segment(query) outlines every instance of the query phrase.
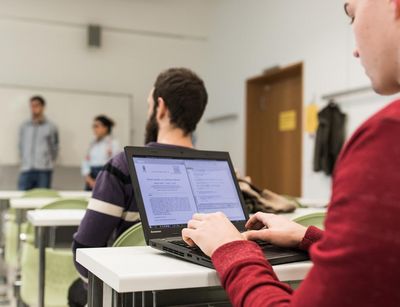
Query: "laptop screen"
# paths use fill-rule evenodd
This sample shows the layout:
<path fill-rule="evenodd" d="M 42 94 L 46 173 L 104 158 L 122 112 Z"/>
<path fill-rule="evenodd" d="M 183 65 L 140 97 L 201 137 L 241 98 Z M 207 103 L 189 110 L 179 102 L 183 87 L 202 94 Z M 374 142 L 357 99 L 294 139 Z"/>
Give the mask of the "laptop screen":
<path fill-rule="evenodd" d="M 232 221 L 242 221 L 246 219 L 228 162 L 219 160 L 199 160 L 172 158 L 132 157 L 135 167 L 149 226 L 155 228 L 181 227 L 186 225 L 195 213 L 206 213 L 223 212 Z"/>

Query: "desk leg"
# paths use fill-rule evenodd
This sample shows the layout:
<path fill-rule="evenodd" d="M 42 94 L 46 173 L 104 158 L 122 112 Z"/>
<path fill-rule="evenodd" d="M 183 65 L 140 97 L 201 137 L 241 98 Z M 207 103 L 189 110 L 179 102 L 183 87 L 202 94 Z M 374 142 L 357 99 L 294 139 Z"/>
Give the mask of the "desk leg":
<path fill-rule="evenodd" d="M 134 303 L 134 295 L 131 293 L 119 293 L 114 290 L 113 291 L 113 306 L 116 307 L 132 307 Z"/>
<path fill-rule="evenodd" d="M 21 284 L 21 253 L 22 255 L 21 241 L 20 237 L 23 219 L 24 210 L 22 209 L 17 209 L 15 210 L 16 214 L 17 234 L 17 239 L 16 237 L 17 243 L 17 263 L 16 274 L 16 278 L 14 282 L 14 294 L 17 302 L 17 306 L 22 306 L 23 304 L 20 296 Z"/>
<path fill-rule="evenodd" d="M 18 265 L 18 270 L 20 270 L 21 262 L 21 249 L 22 251 L 21 237 L 20 239 L 22 229 L 22 225 L 24 218 L 24 210 L 22 209 L 16 209 L 16 214 L 17 232 L 17 248 L 18 260 L 17 267 Z"/>
<path fill-rule="evenodd" d="M 90 272 L 88 272 L 88 307 L 103 307 L 103 282 L 93 274 Z"/>
<path fill-rule="evenodd" d="M 6 212 L 9 207 L 9 200 L 7 199 L 0 199 L 0 249 L 1 253 L 0 260 L 0 284 L 2 289 L 0 293 L 0 305 L 4 305 L 9 304 L 7 293 L 7 268 L 5 262 L 5 242 L 4 238 L 5 222 L 5 216 Z"/>
<path fill-rule="evenodd" d="M 38 306 L 40 307 L 44 307 L 45 305 L 45 244 L 46 246 L 45 239 L 45 228 L 43 227 L 38 227 L 37 230 L 38 239 L 39 259 L 39 274 L 38 278 L 39 280 L 38 287 L 39 285 L 38 292 Z"/>

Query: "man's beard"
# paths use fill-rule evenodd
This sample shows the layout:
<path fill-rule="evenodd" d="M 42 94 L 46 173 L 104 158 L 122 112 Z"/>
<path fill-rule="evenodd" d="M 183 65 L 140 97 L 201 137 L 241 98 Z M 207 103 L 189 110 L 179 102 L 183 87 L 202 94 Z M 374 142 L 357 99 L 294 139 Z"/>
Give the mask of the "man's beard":
<path fill-rule="evenodd" d="M 147 122 L 146 126 L 145 137 L 145 145 L 146 145 L 152 142 L 157 142 L 159 130 L 159 127 L 156 118 L 155 112 L 153 112 L 153 113 Z"/>

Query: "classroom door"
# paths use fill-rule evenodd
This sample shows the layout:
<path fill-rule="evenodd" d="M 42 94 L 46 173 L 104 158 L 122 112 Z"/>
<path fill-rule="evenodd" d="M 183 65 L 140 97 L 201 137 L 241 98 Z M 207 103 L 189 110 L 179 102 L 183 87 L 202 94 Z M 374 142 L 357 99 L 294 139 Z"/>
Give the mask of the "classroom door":
<path fill-rule="evenodd" d="M 246 163 L 247 175 L 251 176 L 254 183 L 261 188 L 266 188 L 280 194 L 295 196 L 301 196 L 302 183 L 302 135 L 303 83 L 302 79 L 303 73 L 303 64 L 299 64 L 288 67 L 276 69 L 257 77 L 247 80 L 247 128 Z"/>

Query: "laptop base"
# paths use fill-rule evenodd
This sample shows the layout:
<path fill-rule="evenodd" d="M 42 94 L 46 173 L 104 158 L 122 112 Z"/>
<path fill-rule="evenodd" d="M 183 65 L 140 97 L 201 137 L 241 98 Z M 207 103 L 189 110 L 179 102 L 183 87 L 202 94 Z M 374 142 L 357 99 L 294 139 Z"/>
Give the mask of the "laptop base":
<path fill-rule="evenodd" d="M 179 258 L 203 266 L 214 269 L 214 267 L 210 258 L 200 251 L 170 243 L 176 239 L 182 239 L 180 238 L 167 238 L 165 239 L 154 239 L 150 240 L 149 245 L 154 248 L 162 251 Z M 280 248 L 269 244 L 261 247 L 264 253 L 266 258 L 271 265 L 276 265 L 297 262 L 310 260 L 308 253 L 299 250 L 295 250 Z"/>

